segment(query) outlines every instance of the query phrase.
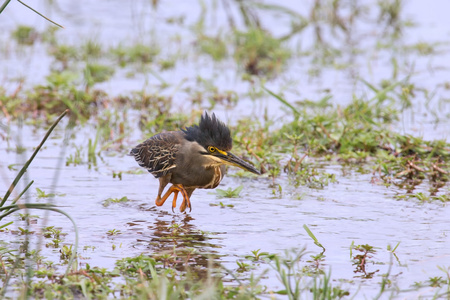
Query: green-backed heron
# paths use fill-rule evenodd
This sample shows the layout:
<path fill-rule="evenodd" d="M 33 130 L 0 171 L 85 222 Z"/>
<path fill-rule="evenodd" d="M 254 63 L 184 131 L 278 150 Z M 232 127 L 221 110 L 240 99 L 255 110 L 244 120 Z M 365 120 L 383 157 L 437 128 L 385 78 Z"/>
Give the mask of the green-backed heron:
<path fill-rule="evenodd" d="M 259 175 L 260 173 L 255 167 L 229 152 L 232 147 L 232 140 L 229 128 L 222 122 L 217 119 L 213 113 L 211 117 L 205 112 L 202 116 L 199 124 L 177 131 L 163 132 L 152 137 L 132 149 L 130 153 L 141 167 L 145 168 L 160 181 L 158 194 L 155 202 L 158 207 L 162 205 L 173 192 L 172 211 L 176 205 L 177 196 L 180 191 L 184 199 L 179 210 L 183 213 L 188 206 L 191 211 L 190 197 L 195 189 L 199 188 L 206 189 L 215 189 L 222 180 L 225 170 L 225 165 L 233 165 Z M 173 184 L 162 197 L 164 189 L 168 183 Z"/>

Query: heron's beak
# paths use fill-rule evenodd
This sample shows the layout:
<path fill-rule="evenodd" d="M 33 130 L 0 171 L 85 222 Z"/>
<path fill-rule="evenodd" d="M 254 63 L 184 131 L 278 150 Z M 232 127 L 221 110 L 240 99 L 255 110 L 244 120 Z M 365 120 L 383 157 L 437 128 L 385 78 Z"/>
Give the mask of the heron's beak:
<path fill-rule="evenodd" d="M 242 159 L 229 152 L 219 151 L 215 156 L 219 158 L 226 164 L 239 167 L 243 169 L 258 175 L 262 174 L 252 165 L 248 163 Z"/>

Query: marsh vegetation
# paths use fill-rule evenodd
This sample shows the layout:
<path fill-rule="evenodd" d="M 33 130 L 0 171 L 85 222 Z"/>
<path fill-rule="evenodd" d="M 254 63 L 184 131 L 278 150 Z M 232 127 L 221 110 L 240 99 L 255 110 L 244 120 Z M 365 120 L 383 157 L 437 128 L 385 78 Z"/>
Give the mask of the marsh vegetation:
<path fill-rule="evenodd" d="M 450 243 L 448 237 L 450 151 L 449 134 L 450 123 L 449 32 L 443 15 L 434 16 L 432 25 L 421 4 L 401 0 L 363 1 L 315 1 L 305 4 L 227 0 L 183 3 L 168 1 L 136 1 L 128 6 L 116 1 L 72 4 L 49 2 L 35 9 L 63 27 L 56 26 L 19 3 L 3 3 L 0 19 L 6 23 L 0 35 L 1 74 L 0 91 L 0 268 L 2 298 L 132 299 L 345 299 L 365 297 L 370 299 L 403 298 L 450 299 Z M 169 209 L 152 205 L 158 183 L 126 156 L 132 146 L 153 134 L 195 124 L 204 110 L 213 111 L 232 128 L 234 152 L 254 164 L 264 175 L 260 177 L 231 168 L 219 189 L 200 192 L 194 198 L 196 210 L 189 214 L 172 214 Z M 441 12 L 450 5 L 437 0 Z"/>

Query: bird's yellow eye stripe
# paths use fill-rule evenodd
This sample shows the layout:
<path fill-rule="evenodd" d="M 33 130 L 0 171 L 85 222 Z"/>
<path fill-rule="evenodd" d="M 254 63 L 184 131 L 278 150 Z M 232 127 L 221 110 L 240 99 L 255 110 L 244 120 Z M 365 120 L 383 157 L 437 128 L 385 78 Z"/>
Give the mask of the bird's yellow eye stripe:
<path fill-rule="evenodd" d="M 226 152 L 216 148 L 217 151 L 221 154 L 225 156 L 229 155 L 226 153 Z"/>
<path fill-rule="evenodd" d="M 209 152 L 209 153 L 213 153 L 217 151 L 218 152 L 223 155 L 225 156 L 229 155 L 226 152 L 219 149 L 213 146 L 208 146 L 208 148 L 207 148 Z"/>

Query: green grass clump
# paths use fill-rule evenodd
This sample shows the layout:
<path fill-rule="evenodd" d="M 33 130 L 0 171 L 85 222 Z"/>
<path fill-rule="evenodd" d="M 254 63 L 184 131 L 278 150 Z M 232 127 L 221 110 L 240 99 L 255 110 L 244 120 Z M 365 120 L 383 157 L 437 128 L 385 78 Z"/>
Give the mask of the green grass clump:
<path fill-rule="evenodd" d="M 17 29 L 13 31 L 12 36 L 17 42 L 18 43 L 24 45 L 33 45 L 37 39 L 39 35 L 37 31 L 32 27 L 24 25 L 20 25 L 16 28 Z"/>
<path fill-rule="evenodd" d="M 236 151 L 247 154 L 260 166 L 261 170 L 275 180 L 283 171 L 294 177 L 294 185 L 304 185 L 317 190 L 337 181 L 335 175 L 320 171 L 303 161 L 306 156 L 337 160 L 345 164 L 357 164 L 365 173 L 372 172 L 374 176 L 372 180 L 380 179 L 387 185 L 394 184 L 402 188 L 410 189 L 427 179 L 435 195 L 449 180 L 450 168 L 450 144 L 443 140 L 426 141 L 422 138 L 396 132 L 393 128 L 399 119 L 400 112 L 410 105 L 414 89 L 413 85 L 403 81 L 389 84 L 383 83 L 381 89 L 366 83 L 377 94 L 369 99 L 355 96 L 348 105 L 337 105 L 332 103 L 328 95 L 316 102 L 307 100 L 292 104 L 281 96 L 266 89 L 269 94 L 281 102 L 291 115 L 291 121 L 285 121 L 281 127 L 274 128 L 274 121 L 268 120 L 262 123 L 244 119 L 233 128 Z"/>
<path fill-rule="evenodd" d="M 52 55 L 56 61 L 60 63 L 63 70 L 65 70 L 69 68 L 69 64 L 78 59 L 80 55 L 79 56 L 79 52 L 77 48 L 73 46 L 62 44 L 58 44 L 60 45 L 54 45 L 50 47 L 48 51 L 50 55 Z"/>
<path fill-rule="evenodd" d="M 291 54 L 289 50 L 283 46 L 282 41 L 272 36 L 269 32 L 256 28 L 252 28 L 245 32 L 240 32 L 238 31 L 234 34 L 236 35 L 234 56 L 237 64 L 245 70 L 248 74 L 268 77 L 272 77 L 281 71 L 285 65 Z"/>
<path fill-rule="evenodd" d="M 68 70 L 60 72 L 53 72 L 48 75 L 44 84 L 37 85 L 24 93 L 18 93 L 11 96 L 5 95 L 6 100 L 3 107 L 8 114 L 16 119 L 19 116 L 27 116 L 31 114 L 35 116 L 42 116 L 48 121 L 53 116 L 66 109 L 71 109 L 71 118 L 76 118 L 83 122 L 87 120 L 91 116 L 96 114 L 99 103 L 103 101 L 104 94 L 102 92 L 90 89 L 93 84 L 104 80 L 114 72 L 109 67 L 98 65 L 88 65 L 86 69 L 86 84 L 84 87 L 79 85 L 79 76 L 74 72 Z"/>
<path fill-rule="evenodd" d="M 26 114 L 31 111 L 39 112 L 47 116 L 55 114 L 63 109 L 71 109 L 73 116 L 76 116 L 79 120 L 84 121 L 97 112 L 96 105 L 101 95 L 96 93 L 91 93 L 80 90 L 73 86 L 69 88 L 56 88 L 51 85 L 38 85 L 27 95 L 27 97 L 18 101 L 16 109 L 11 107 L 13 114 L 21 113 Z"/>
<path fill-rule="evenodd" d="M 103 201 L 102 204 L 104 207 L 108 207 L 109 206 L 113 203 L 124 203 L 129 201 L 129 200 L 125 195 L 124 197 L 118 198 L 109 198 Z"/>
<path fill-rule="evenodd" d="M 224 40 L 220 36 L 212 37 L 205 35 L 200 35 L 197 40 L 197 44 L 201 52 L 206 54 L 212 57 L 214 61 L 220 61 L 227 57 L 228 53 L 227 46 Z"/>
<path fill-rule="evenodd" d="M 121 67 L 125 67 L 129 63 L 149 64 L 153 62 L 155 58 L 160 52 L 159 47 L 154 44 L 150 45 L 138 43 L 131 46 L 127 47 L 120 45 L 110 50 L 111 54 L 115 57 Z"/>
<path fill-rule="evenodd" d="M 241 185 L 234 189 L 233 188 L 229 188 L 226 190 L 221 189 L 217 189 L 215 190 L 218 197 L 221 198 L 238 198 L 240 197 L 240 193 L 242 190 L 244 186 L 242 185 Z"/>
<path fill-rule="evenodd" d="M 84 71 L 84 76 L 86 84 L 88 87 L 92 87 L 94 84 L 104 82 L 110 79 L 113 75 L 115 71 L 113 67 L 108 66 L 94 63 L 88 63 Z"/>

